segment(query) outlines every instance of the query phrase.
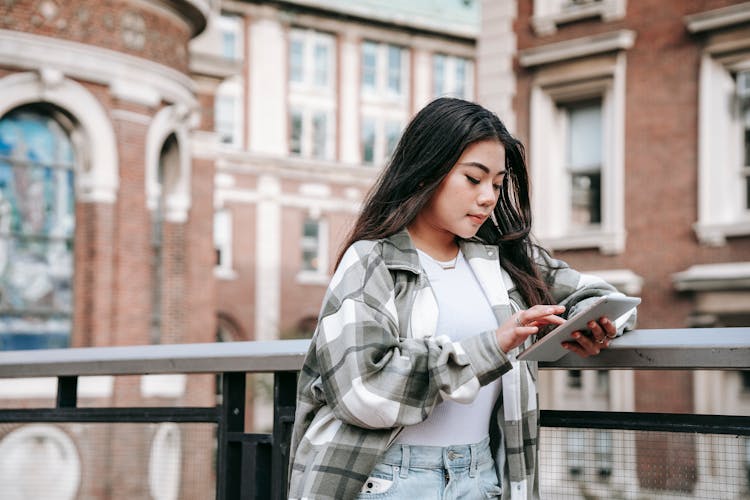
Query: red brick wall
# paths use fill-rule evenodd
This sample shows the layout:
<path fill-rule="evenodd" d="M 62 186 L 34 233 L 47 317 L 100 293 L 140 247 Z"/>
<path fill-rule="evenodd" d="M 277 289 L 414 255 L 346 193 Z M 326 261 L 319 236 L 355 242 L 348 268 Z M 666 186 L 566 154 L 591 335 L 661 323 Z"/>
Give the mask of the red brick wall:
<path fill-rule="evenodd" d="M 166 65 L 184 72 L 188 66 L 188 54 L 187 47 L 191 33 L 187 23 L 176 15 L 151 8 L 145 8 L 143 3 L 125 0 L 78 0 L 74 2 L 46 2 L 56 7 L 45 11 L 41 6 L 46 3 L 35 0 L 18 0 L 0 4 L 0 28 L 26 32 L 54 38 L 73 41 L 126 53 Z"/>
<path fill-rule="evenodd" d="M 600 33 L 629 29 L 636 32 L 635 46 L 625 51 L 627 59 L 625 137 L 625 220 L 628 239 L 624 253 L 607 257 L 595 250 L 556 252 L 558 257 L 583 270 L 627 268 L 644 278 L 638 326 L 642 328 L 684 328 L 694 306 L 692 296 L 676 293 L 671 276 L 695 264 L 738 261 L 746 261 L 750 252 L 750 237 L 730 239 L 724 247 L 712 248 L 699 245 L 692 227 L 697 220 L 698 164 L 698 85 L 702 38 L 688 33 L 683 19 L 687 15 L 739 3 L 731 1 L 642 0 L 628 3 L 625 19 L 605 23 L 598 19 L 586 20 L 559 27 L 555 35 L 537 37 L 531 28 L 532 0 L 521 0 L 515 26 L 519 50 Z M 696 462 L 693 439 L 682 436 L 650 438 L 638 442 L 639 459 L 638 468 L 640 483 L 647 487 L 682 490 L 690 490 L 695 479 Z M 635 410 L 649 412 L 693 412 L 693 377 L 691 372 L 636 371 Z M 533 72 L 516 65 L 518 84 L 515 104 L 519 137 L 528 145 L 530 88 Z M 668 469 L 682 471 L 679 477 L 662 468 L 666 463 Z"/>

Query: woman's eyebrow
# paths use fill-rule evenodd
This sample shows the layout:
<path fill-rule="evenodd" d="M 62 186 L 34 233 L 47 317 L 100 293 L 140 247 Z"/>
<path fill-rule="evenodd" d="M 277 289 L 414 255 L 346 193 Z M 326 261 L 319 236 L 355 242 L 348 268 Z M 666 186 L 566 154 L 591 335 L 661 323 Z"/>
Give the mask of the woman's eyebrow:
<path fill-rule="evenodd" d="M 485 173 L 490 174 L 491 172 L 489 168 L 483 164 L 479 162 L 461 162 L 460 165 L 470 166 L 479 168 L 485 172 Z M 497 175 L 502 175 L 506 173 L 506 169 L 504 169 L 494 174 Z"/>

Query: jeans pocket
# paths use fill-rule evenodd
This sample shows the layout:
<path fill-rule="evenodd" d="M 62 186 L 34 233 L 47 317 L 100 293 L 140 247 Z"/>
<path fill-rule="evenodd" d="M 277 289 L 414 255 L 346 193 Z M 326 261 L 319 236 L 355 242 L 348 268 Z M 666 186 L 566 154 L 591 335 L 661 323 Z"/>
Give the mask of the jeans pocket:
<path fill-rule="evenodd" d="M 394 473 L 394 467 L 386 464 L 378 464 L 370 474 L 356 498 L 364 500 L 366 499 L 387 498 L 393 494 L 396 488 L 397 484 L 398 475 Z"/>

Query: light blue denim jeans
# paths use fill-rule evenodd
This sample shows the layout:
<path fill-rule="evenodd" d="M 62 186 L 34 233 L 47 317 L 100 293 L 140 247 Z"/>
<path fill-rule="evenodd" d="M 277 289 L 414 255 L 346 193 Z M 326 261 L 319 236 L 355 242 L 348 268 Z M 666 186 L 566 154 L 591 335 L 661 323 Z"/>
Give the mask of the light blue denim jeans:
<path fill-rule="evenodd" d="M 459 445 L 444 447 L 395 444 L 388 449 L 381 460 L 373 470 L 357 498 L 362 499 L 444 500 L 500 498 L 501 492 L 489 444 L 489 437 L 473 445 Z"/>

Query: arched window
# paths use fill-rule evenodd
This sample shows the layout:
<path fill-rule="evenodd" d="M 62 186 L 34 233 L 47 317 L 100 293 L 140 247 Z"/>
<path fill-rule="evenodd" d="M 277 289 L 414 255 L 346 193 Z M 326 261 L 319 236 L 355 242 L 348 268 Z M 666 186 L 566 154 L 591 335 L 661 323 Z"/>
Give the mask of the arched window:
<path fill-rule="evenodd" d="M 73 301 L 73 243 L 75 224 L 75 204 L 74 177 L 76 154 L 71 134 L 75 123 L 65 114 L 52 106 L 32 105 L 17 108 L 0 118 L 0 349 L 22 349 L 64 347 L 69 346 Z"/>
<path fill-rule="evenodd" d="M 179 172 L 179 149 L 176 134 L 170 134 L 164 142 L 160 153 L 157 174 L 157 187 L 158 195 L 152 213 L 152 306 L 151 339 L 152 343 L 157 344 L 161 342 L 162 336 L 162 301 L 164 274 L 163 269 L 163 234 L 167 196 L 174 188 Z"/>

